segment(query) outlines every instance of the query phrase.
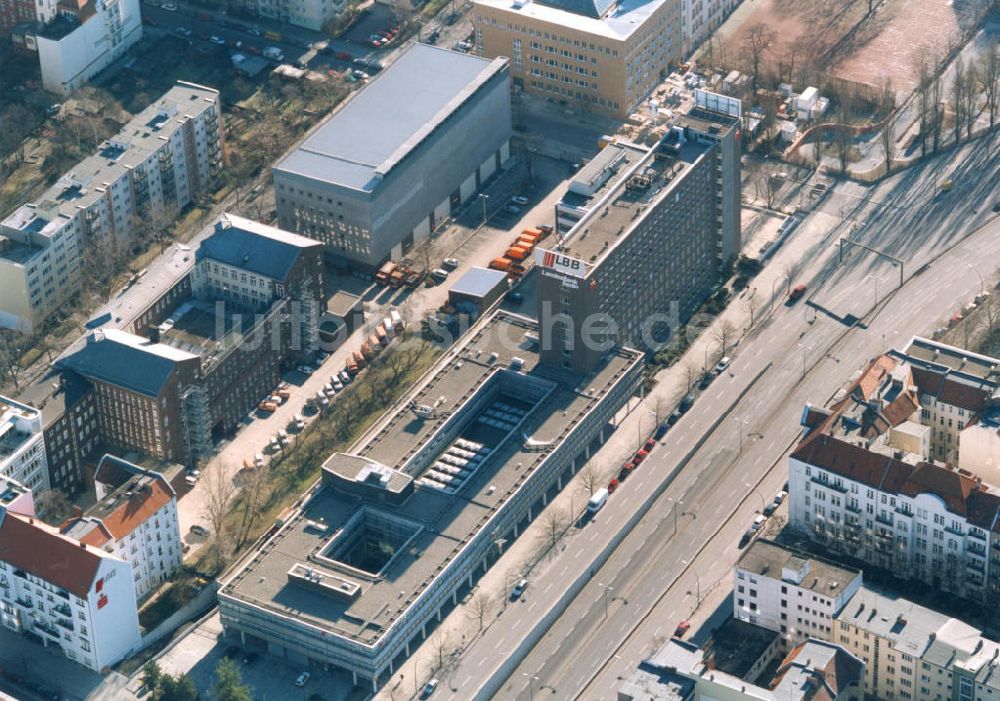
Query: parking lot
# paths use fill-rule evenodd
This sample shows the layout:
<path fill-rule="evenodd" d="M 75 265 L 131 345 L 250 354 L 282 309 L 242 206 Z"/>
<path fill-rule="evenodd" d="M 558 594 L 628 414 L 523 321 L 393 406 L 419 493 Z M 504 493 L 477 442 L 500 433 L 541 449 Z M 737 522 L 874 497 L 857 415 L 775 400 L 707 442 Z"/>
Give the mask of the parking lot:
<path fill-rule="evenodd" d="M 244 681 L 249 684 L 257 701 L 354 701 L 366 697 L 362 689 L 353 689 L 349 673 L 330 672 L 314 667 L 306 667 L 264 653 L 263 649 L 250 649 L 249 653 L 238 646 L 238 640 L 227 640 L 224 636 L 221 622 L 217 613 L 204 621 L 162 655 L 158 661 L 164 672 L 174 675 L 188 674 L 198 689 L 207 689 L 211 687 L 216 666 L 223 657 L 230 656 L 238 665 Z M 141 682 L 136 678 L 127 687 L 134 697 L 140 697 Z M 309 671 L 309 680 L 301 687 L 295 685 L 296 678 L 304 671 Z"/>

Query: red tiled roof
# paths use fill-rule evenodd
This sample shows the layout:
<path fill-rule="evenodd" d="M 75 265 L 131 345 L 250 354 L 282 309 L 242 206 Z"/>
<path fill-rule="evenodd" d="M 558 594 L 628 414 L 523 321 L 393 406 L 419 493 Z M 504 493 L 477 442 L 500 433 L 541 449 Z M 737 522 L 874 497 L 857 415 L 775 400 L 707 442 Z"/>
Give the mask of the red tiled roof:
<path fill-rule="evenodd" d="M 113 538 L 111 535 L 99 520 L 87 519 L 73 519 L 68 521 L 60 528 L 60 532 L 64 533 L 82 520 L 84 520 L 90 525 L 90 529 L 81 537 L 77 538 L 79 541 L 95 547 L 102 547 Z"/>
<path fill-rule="evenodd" d="M 41 578 L 62 589 L 81 598 L 87 597 L 101 562 L 101 557 L 96 550 L 83 547 L 71 539 L 62 536 L 35 520 L 7 512 L 0 522 L 0 560 Z"/>
<path fill-rule="evenodd" d="M 912 367 L 912 374 L 914 382 L 921 392 L 933 395 L 940 401 L 974 412 L 980 412 L 990 392 L 986 389 L 952 379 L 945 374 L 918 367 Z"/>
<path fill-rule="evenodd" d="M 930 493 L 938 496 L 944 500 L 947 508 L 950 512 L 965 516 L 967 512 L 966 504 L 969 496 L 977 487 L 977 483 L 973 478 L 948 468 L 921 462 L 913 470 L 899 492 L 907 496 L 914 497 L 922 493 Z"/>
<path fill-rule="evenodd" d="M 860 391 L 860 399 L 866 401 L 872 397 L 890 373 L 896 366 L 898 361 L 887 355 L 882 355 L 874 359 L 851 388 L 850 393 L 855 393 L 856 390 Z"/>
<path fill-rule="evenodd" d="M 173 499 L 173 493 L 169 486 L 163 480 L 158 478 L 150 484 L 150 490 L 141 489 L 134 492 L 131 498 L 125 500 L 109 514 L 101 518 L 104 526 L 113 538 L 120 540 L 139 526 Z"/>
<path fill-rule="evenodd" d="M 914 465 L 851 444 L 826 434 L 805 439 L 792 454 L 793 458 L 887 493 L 904 495 L 912 498 L 922 493 L 934 494 L 941 498 L 950 512 L 963 516 L 972 524 L 987 530 L 992 529 L 1000 533 L 1000 495 L 985 491 L 974 476 L 940 465 L 922 462 Z"/>
<path fill-rule="evenodd" d="M 893 401 L 883 408 L 882 413 L 885 418 L 893 427 L 897 426 L 905 421 L 919 408 L 919 404 L 917 400 L 910 392 L 904 391 Z"/>

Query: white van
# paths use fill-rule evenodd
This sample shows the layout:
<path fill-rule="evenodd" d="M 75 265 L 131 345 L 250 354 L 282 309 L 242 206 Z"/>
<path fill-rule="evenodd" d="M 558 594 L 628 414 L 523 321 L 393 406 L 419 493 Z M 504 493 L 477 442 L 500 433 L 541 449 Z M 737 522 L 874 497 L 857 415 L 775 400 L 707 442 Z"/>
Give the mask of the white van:
<path fill-rule="evenodd" d="M 602 488 L 592 495 L 587 504 L 587 513 L 590 515 L 596 514 L 606 503 L 609 495 L 608 488 Z"/>

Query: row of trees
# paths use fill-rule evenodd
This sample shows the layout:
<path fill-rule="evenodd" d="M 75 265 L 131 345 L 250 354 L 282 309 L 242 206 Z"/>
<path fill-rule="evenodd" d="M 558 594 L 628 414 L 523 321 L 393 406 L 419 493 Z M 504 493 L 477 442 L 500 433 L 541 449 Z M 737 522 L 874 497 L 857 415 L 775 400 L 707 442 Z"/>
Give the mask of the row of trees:
<path fill-rule="evenodd" d="M 976 59 L 967 63 L 960 54 L 955 60 L 953 74 L 950 84 L 946 85 L 939 67 L 945 62 L 940 52 L 923 53 L 915 69 L 917 84 L 916 93 L 919 127 L 918 138 L 922 156 L 928 153 L 935 153 L 942 147 L 945 127 L 945 103 L 950 102 L 952 113 L 952 135 L 955 143 L 971 139 L 975 121 L 984 110 L 988 115 L 990 130 L 997 124 L 1000 92 L 1000 56 L 995 38 Z M 890 147 L 883 141 L 887 159 L 891 158 Z M 981 94 L 983 99 L 981 108 L 978 98 Z"/>

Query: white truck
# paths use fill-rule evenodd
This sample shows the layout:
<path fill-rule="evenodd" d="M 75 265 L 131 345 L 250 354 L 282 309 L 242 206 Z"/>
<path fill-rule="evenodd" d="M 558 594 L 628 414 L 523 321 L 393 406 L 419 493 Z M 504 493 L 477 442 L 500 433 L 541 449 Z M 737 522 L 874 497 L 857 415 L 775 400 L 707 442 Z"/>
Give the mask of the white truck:
<path fill-rule="evenodd" d="M 592 516 L 598 512 L 607 502 L 609 494 L 608 489 L 605 487 L 595 492 L 590 498 L 587 504 L 587 514 Z"/>
<path fill-rule="evenodd" d="M 281 50 L 276 47 L 270 46 L 265 48 L 264 48 L 262 53 L 264 57 L 279 62 L 284 60 L 284 56 Z"/>

